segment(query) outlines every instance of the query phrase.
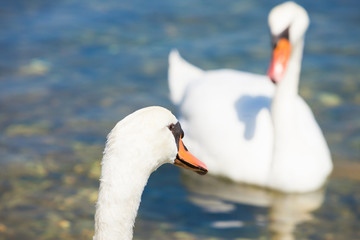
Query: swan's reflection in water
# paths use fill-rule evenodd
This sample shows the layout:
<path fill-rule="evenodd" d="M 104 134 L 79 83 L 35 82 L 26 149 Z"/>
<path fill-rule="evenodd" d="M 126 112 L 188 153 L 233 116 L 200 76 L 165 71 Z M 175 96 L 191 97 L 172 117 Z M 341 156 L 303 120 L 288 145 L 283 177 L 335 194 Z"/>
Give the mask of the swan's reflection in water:
<path fill-rule="evenodd" d="M 227 180 L 218 178 L 208 175 L 204 176 L 200 176 L 183 171 L 182 174 L 182 181 L 188 190 L 193 193 L 190 197 L 191 202 L 201 207 L 207 211 L 216 213 L 227 212 L 231 212 L 235 207 L 233 203 L 237 203 L 259 207 L 269 208 L 269 212 L 268 221 L 269 229 L 272 234 L 272 240 L 295 240 L 294 232 L 297 225 L 304 222 L 311 220 L 312 216 L 311 212 L 317 209 L 322 205 L 324 198 L 324 190 L 303 194 L 286 194 L 263 189 L 231 182 Z M 225 227 L 242 227 L 242 221 L 236 221 L 232 220 L 228 222 L 214 222 L 213 226 L 218 228 Z"/>

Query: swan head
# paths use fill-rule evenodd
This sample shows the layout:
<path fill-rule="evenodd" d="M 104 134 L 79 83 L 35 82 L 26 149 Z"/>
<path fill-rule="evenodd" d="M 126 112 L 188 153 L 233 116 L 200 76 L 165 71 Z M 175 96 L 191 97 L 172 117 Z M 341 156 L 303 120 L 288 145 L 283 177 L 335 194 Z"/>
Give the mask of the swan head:
<path fill-rule="evenodd" d="M 179 122 L 173 114 L 168 110 L 161 107 L 154 106 L 138 110 L 126 117 L 117 124 L 111 132 L 108 137 L 107 147 L 105 149 L 105 153 L 112 151 L 128 160 L 131 158 L 131 160 L 137 168 L 148 168 L 150 172 L 154 171 L 160 166 L 165 163 L 171 163 L 184 168 L 189 169 L 203 175 L 207 173 L 207 166 L 191 154 L 187 149 L 182 140 L 184 133 Z"/>
<path fill-rule="evenodd" d="M 309 25 L 309 17 L 305 9 L 296 3 L 290 1 L 279 5 L 273 8 L 269 14 L 268 19 L 272 40 L 272 45 L 273 49 L 272 60 L 267 74 L 274 83 L 278 83 L 284 76 L 288 62 L 292 53 L 292 51 L 297 44 L 303 40 L 305 33 Z"/>

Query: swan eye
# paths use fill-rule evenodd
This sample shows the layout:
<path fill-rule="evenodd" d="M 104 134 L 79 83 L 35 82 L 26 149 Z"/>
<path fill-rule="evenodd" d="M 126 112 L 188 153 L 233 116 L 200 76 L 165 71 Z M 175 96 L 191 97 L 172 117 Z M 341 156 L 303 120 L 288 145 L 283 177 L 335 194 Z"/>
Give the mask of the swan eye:
<path fill-rule="evenodd" d="M 278 41 L 282 38 L 286 38 L 284 39 L 289 40 L 289 34 L 290 26 L 292 25 L 289 25 L 284 31 L 277 35 L 272 36 L 271 43 L 273 49 L 275 49 L 275 46 L 276 48 Z"/>
<path fill-rule="evenodd" d="M 170 124 L 168 127 L 170 131 L 174 131 L 175 127 L 175 124 Z"/>
<path fill-rule="evenodd" d="M 182 138 L 184 137 L 184 133 L 179 122 L 175 123 L 177 124 L 170 124 L 168 127 L 170 131 L 171 131 L 175 138 L 175 139 Z"/>

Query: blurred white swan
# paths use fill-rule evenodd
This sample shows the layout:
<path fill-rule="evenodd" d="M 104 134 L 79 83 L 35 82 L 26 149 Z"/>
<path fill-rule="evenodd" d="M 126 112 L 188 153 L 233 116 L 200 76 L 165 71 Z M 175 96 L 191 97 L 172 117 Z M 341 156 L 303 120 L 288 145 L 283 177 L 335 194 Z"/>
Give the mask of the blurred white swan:
<path fill-rule="evenodd" d="M 136 217 L 141 198 L 141 195 L 151 173 L 164 163 L 171 163 L 194 171 L 202 175 L 206 174 L 207 170 L 205 165 L 188 152 L 182 142 L 183 132 L 179 123 L 175 117 L 166 109 L 159 107 L 149 107 L 137 111 L 129 115 L 117 124 L 108 136 L 103 158 L 101 164 L 102 166 L 98 199 L 96 207 L 95 222 L 95 231 L 94 240 L 102 240 L 115 239 L 128 240 L 132 239 L 134 222 Z"/>
<path fill-rule="evenodd" d="M 298 88 L 305 33 L 308 27 L 309 19 L 307 12 L 300 6 L 292 2 L 286 2 L 276 7 L 270 12 L 268 20 L 273 42 L 273 56 L 267 76 L 226 69 L 205 71 L 198 68 L 185 61 L 175 49 L 171 52 L 169 58 L 169 85 L 172 102 L 178 106 L 181 124 L 188 133 L 186 139 L 192 147 L 192 151 L 200 158 L 206 160 L 210 174 L 227 177 L 234 181 L 243 182 L 270 188 L 285 192 L 306 192 L 315 190 L 321 187 L 332 170 L 332 163 L 330 153 L 322 132 L 315 119 L 311 110 L 305 102 L 298 94 Z"/>

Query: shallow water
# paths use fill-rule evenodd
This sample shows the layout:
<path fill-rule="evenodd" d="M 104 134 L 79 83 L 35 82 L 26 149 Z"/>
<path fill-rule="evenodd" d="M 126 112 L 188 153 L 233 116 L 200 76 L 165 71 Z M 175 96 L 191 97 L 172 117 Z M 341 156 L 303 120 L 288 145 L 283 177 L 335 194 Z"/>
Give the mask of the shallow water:
<path fill-rule="evenodd" d="M 222 1 L 120 1 L 25 1 L 4 1 L 0 15 L 0 132 L 0 239 L 90 239 L 93 233 L 93 217 L 98 185 L 99 165 L 106 135 L 117 121 L 138 108 L 151 105 L 160 105 L 175 110 L 168 98 L 167 73 L 167 55 L 172 48 L 178 48 L 181 54 L 191 62 L 205 69 L 225 67 L 265 74 L 271 52 L 266 20 L 269 10 L 280 1 L 251 0 L 241 1 L 228 0 Z M 287 195 L 236 185 L 206 176 L 196 180 L 194 174 L 185 177 L 175 166 L 164 166 L 152 175 L 144 193 L 135 230 L 135 239 L 360 239 L 360 161 L 360 67 L 360 3 L 356 0 L 320 2 L 306 0 L 298 2 L 309 11 L 311 23 L 306 39 L 300 93 L 312 108 L 327 138 L 335 164 L 335 170 L 326 187 L 320 192 L 302 196 Z M 200 186 L 194 188 L 194 181 Z"/>

